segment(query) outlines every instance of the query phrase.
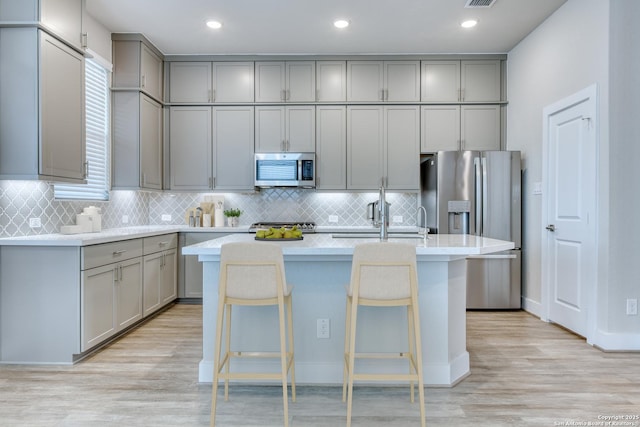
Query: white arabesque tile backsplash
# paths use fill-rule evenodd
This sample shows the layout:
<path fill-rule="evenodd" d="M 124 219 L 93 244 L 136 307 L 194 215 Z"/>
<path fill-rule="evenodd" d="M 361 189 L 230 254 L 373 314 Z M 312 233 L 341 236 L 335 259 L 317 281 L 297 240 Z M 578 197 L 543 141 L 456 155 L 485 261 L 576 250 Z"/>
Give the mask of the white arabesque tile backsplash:
<path fill-rule="evenodd" d="M 109 202 L 55 200 L 53 196 L 53 185 L 45 182 L 25 181 L 0 181 L 0 237 L 11 237 L 28 235 L 57 233 L 62 225 L 75 224 L 75 215 L 88 205 L 101 207 L 103 228 L 143 225 L 184 225 L 186 209 L 197 207 L 209 195 L 222 195 L 225 199 L 225 209 L 238 208 L 243 211 L 240 221 L 241 226 L 260 221 L 314 221 L 321 226 L 369 226 L 365 216 L 366 204 L 377 199 L 378 193 L 327 193 L 301 189 L 268 189 L 253 193 L 183 193 L 128 191 L 111 191 Z M 391 202 L 390 217 L 402 216 L 402 225 L 416 225 L 418 193 L 387 193 L 387 201 Z M 30 228 L 29 218 L 41 218 L 41 228 Z M 330 214 L 338 217 L 338 223 L 329 222 Z M 162 221 L 162 215 L 171 215 L 171 221 Z M 122 222 L 126 215 L 128 222 Z"/>

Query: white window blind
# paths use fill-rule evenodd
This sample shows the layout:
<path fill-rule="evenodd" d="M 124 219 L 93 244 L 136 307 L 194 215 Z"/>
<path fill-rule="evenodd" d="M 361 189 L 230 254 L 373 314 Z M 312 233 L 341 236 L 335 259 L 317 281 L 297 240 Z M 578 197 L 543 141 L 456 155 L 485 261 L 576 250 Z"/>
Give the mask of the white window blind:
<path fill-rule="evenodd" d="M 86 97 L 85 101 L 86 115 L 86 159 L 88 163 L 88 171 L 87 184 L 54 184 L 54 199 L 90 200 L 109 200 L 109 127 L 109 71 L 97 62 L 91 59 L 85 59 L 85 85 Z"/>

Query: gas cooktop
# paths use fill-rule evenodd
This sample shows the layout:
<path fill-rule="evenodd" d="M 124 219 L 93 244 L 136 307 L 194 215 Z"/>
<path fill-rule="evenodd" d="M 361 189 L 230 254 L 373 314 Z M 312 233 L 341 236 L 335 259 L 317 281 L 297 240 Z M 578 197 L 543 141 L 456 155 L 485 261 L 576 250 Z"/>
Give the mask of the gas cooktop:
<path fill-rule="evenodd" d="M 249 228 L 249 232 L 254 232 L 258 229 L 279 228 L 283 227 L 288 228 L 292 228 L 294 225 L 304 233 L 315 233 L 316 226 L 315 222 L 306 221 L 304 222 L 259 222 L 251 224 Z"/>

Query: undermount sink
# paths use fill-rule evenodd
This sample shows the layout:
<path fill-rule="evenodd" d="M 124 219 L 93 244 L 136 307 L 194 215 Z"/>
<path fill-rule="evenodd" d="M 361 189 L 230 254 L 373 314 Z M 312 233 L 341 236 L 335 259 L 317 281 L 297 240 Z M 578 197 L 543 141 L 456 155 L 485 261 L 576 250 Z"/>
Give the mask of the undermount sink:
<path fill-rule="evenodd" d="M 374 238 L 379 239 L 381 234 L 377 233 L 339 233 L 337 234 L 332 234 L 332 238 Z M 418 239 L 422 239 L 425 237 L 417 233 L 389 233 L 387 238 L 395 238 Z"/>

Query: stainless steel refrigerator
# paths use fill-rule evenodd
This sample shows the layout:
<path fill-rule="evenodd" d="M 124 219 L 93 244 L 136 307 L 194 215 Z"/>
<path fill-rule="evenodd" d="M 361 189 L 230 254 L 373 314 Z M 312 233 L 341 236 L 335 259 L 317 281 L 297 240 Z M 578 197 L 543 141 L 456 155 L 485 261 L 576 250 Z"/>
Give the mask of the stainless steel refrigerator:
<path fill-rule="evenodd" d="M 451 234 L 470 234 L 515 242 L 515 249 L 495 254 L 467 257 L 467 309 L 521 309 L 521 174 L 520 151 L 442 151 L 433 155 L 424 157 L 421 162 L 421 203 L 427 211 L 427 224 L 432 233 Z"/>

